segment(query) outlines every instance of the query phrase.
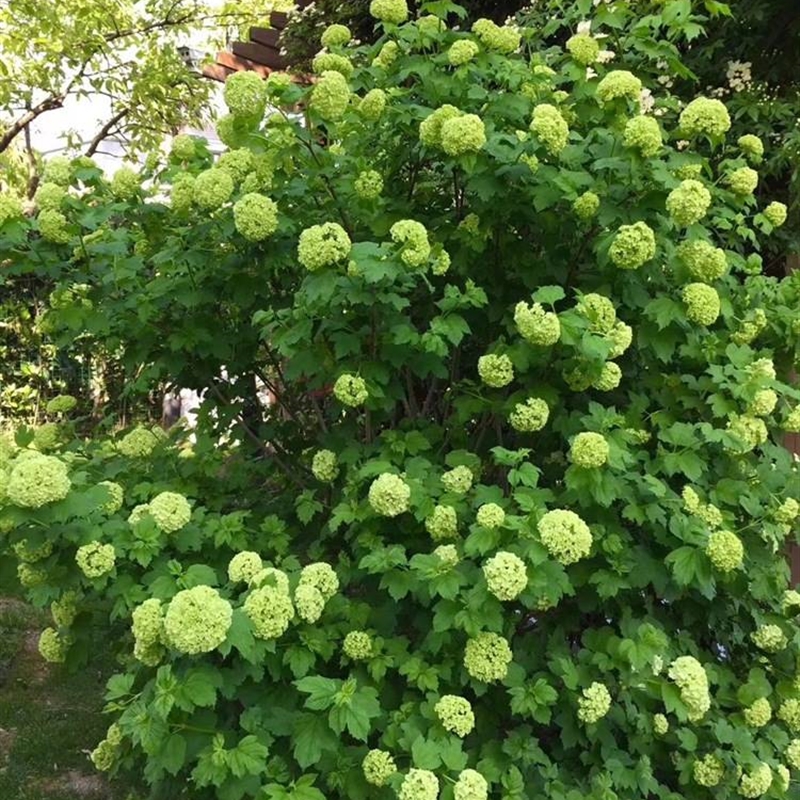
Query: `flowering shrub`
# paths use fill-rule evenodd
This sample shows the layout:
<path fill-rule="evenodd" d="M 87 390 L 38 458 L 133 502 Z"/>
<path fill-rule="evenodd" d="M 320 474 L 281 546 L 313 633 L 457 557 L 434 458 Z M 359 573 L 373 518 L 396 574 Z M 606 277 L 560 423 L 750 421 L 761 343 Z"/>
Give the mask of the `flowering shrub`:
<path fill-rule="evenodd" d="M 759 249 L 781 215 L 751 195 L 754 143 L 733 147 L 725 105 L 708 98 L 682 110 L 666 102 L 656 125 L 643 121 L 641 77 L 607 65 L 583 37 L 563 49 L 538 47 L 538 32 L 482 20 L 460 31 L 431 19 L 447 8 L 430 2 L 416 21 L 403 1 L 371 3 L 383 39 L 362 47 L 335 29 L 326 40 L 352 68 L 329 59 L 314 85 L 240 77 L 226 89 L 230 113 L 219 127 L 233 154 L 215 164 L 182 143 L 166 165 L 144 174 L 126 200 L 102 181 L 65 199 L 55 240 L 12 208 L 0 231 L 10 274 L 26 276 L 44 262 L 67 290 L 80 281 L 91 304 L 49 311 L 54 328 L 124 345 L 127 364 L 210 388 L 195 442 L 175 447 L 145 427 L 93 445 L 53 441 L 46 456 L 23 438 L 3 458 L 2 534 L 29 594 L 39 605 L 57 603 L 41 649 L 51 660 L 77 660 L 92 613 L 106 612 L 120 628 L 121 672 L 108 686 L 108 709 L 117 727 L 95 750 L 98 768 L 141 773 L 160 796 L 315 800 L 397 794 L 402 800 L 548 797 L 701 798 L 712 785 L 721 797 L 780 796 L 800 760 L 797 612 L 780 551 L 796 524 L 800 483 L 781 434 L 800 428 L 800 393 L 788 382 L 797 340 L 798 281 L 761 275 Z M 257 375 L 275 399 L 267 409 L 251 403 Z M 268 100 L 281 110 L 263 118 Z"/>

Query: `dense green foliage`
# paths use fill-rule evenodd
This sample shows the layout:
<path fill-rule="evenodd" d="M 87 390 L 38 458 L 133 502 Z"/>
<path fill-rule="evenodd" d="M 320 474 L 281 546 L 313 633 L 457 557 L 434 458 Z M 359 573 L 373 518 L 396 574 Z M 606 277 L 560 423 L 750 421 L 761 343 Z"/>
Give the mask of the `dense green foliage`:
<path fill-rule="evenodd" d="M 407 21 L 404 0 L 374 0 L 384 34 L 376 45 L 350 46 L 346 30 L 332 30 L 313 86 L 241 74 L 228 81 L 221 135 L 230 148 L 214 165 L 200 144 L 182 138 L 164 165 L 106 180 L 84 160 L 59 165 L 66 194 L 31 220 L 1 205 L 0 242 L 9 281 L 47 273 L 57 286 L 47 321 L 54 335 L 114 349 L 142 386 L 161 377 L 210 390 L 195 443 L 167 440 L 144 427 L 90 444 L 68 435 L 69 400 L 55 401 L 49 433 L 23 431 L 4 450 L 2 531 L 33 601 L 56 604 L 39 648 L 52 661 L 79 661 L 98 614 L 120 626 L 123 670 L 109 682 L 107 700 L 114 723 L 92 756 L 98 768 L 143 774 L 155 797 L 309 799 L 390 796 L 413 800 L 485 800 L 489 791 L 509 799 L 785 797 L 800 765 L 799 596 L 779 553 L 800 512 L 798 476 L 781 436 L 800 429 L 799 392 L 789 384 L 798 341 L 798 280 L 763 276 L 760 249 L 786 218 L 785 205 L 754 195 L 762 141 L 733 136 L 725 104 L 702 96 L 687 105 L 627 71 L 598 62 L 599 44 L 583 32 L 558 47 L 542 44 L 540 28 L 511 29 L 480 19 L 469 31 L 448 29 L 435 15 L 461 12 L 452 3 L 428 2 L 420 19 Z M 256 377 L 278 398 L 265 408 L 255 400 Z"/>

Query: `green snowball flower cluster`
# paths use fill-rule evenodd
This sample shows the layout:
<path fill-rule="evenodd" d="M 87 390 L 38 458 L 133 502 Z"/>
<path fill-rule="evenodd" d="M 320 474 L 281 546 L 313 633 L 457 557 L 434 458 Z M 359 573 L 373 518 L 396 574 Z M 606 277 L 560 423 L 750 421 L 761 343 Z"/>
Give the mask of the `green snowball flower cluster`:
<path fill-rule="evenodd" d="M 706 240 L 690 240 L 680 244 L 677 250 L 678 256 L 692 276 L 702 282 L 709 283 L 719 279 L 726 273 L 728 265 L 724 251 L 720 248 L 716 248 Z"/>
<path fill-rule="evenodd" d="M 737 144 L 748 159 L 754 163 L 760 162 L 764 154 L 764 146 L 762 141 L 758 136 L 751 134 L 746 134 L 737 139 Z"/>
<path fill-rule="evenodd" d="M 772 624 L 765 624 L 760 626 L 753 632 L 750 637 L 754 644 L 760 649 L 766 652 L 771 653 L 779 652 L 787 647 L 788 643 L 788 639 L 783 631 L 778 625 Z"/>
<path fill-rule="evenodd" d="M 34 431 L 33 446 L 38 450 L 42 452 L 55 449 L 58 445 L 62 437 L 62 426 L 52 421 L 36 427 Z"/>
<path fill-rule="evenodd" d="M 507 641 L 502 637 L 494 633 L 484 632 L 468 640 L 465 648 L 464 665 L 469 675 L 476 680 L 486 683 L 503 680 L 506 675 L 513 656 Z"/>
<path fill-rule="evenodd" d="M 515 306 L 514 321 L 521 336 L 531 344 L 542 346 L 549 346 L 558 342 L 561 334 L 561 327 L 559 319 L 556 313 L 546 311 L 540 303 L 534 302 L 531 306 L 522 301 Z"/>
<path fill-rule="evenodd" d="M 374 170 L 367 170 L 360 173 L 355 180 L 354 185 L 355 192 L 358 197 L 364 200 L 373 200 L 380 196 L 383 191 L 384 183 L 380 173 Z"/>
<path fill-rule="evenodd" d="M 507 26 L 499 26 L 489 19 L 481 18 L 473 23 L 472 30 L 477 36 L 479 40 L 488 50 L 492 50 L 502 54 L 511 54 L 519 49 L 521 41 L 521 36 L 519 32 Z"/>
<path fill-rule="evenodd" d="M 657 154 L 663 145 L 662 133 L 657 120 L 649 116 L 639 115 L 629 120 L 626 124 L 623 135 L 623 144 L 628 147 L 638 149 L 643 157 L 649 158 Z"/>
<path fill-rule="evenodd" d="M 252 590 L 245 601 L 243 608 L 245 613 L 252 623 L 254 636 L 266 640 L 277 639 L 287 630 L 294 615 L 294 607 L 288 593 L 276 586 L 264 585 Z"/>
<path fill-rule="evenodd" d="M 228 201 L 234 190 L 234 182 L 230 173 L 226 170 L 214 167 L 202 172 L 195 177 L 193 188 L 193 201 L 200 208 L 207 211 L 211 211 L 219 208 Z"/>
<path fill-rule="evenodd" d="M 399 45 L 394 41 L 389 41 L 384 44 L 379 53 L 372 62 L 372 65 L 388 70 L 397 58 L 400 53 Z"/>
<path fill-rule="evenodd" d="M 703 326 L 713 325 L 719 317 L 721 307 L 718 293 L 714 288 L 703 283 L 690 283 L 682 289 L 682 298 L 687 307 L 686 315 L 689 320 Z"/>
<path fill-rule="evenodd" d="M 574 60 L 578 63 L 584 66 L 588 66 L 596 61 L 599 54 L 600 48 L 598 41 L 588 33 L 579 33 L 570 37 L 566 43 L 566 48 Z"/>
<path fill-rule="evenodd" d="M 787 416 L 782 425 L 783 429 L 789 432 L 800 432 L 800 406 L 793 408 Z"/>
<path fill-rule="evenodd" d="M 50 608 L 52 618 L 54 622 L 58 627 L 65 628 L 70 627 L 73 623 L 78 613 L 78 603 L 79 597 L 77 593 L 73 591 L 67 591 L 59 599 L 52 602 Z"/>
<path fill-rule="evenodd" d="M 540 104 L 534 107 L 530 129 L 537 137 L 551 155 L 558 155 L 567 145 L 569 134 L 569 126 L 558 108 L 550 104 Z"/>
<path fill-rule="evenodd" d="M 72 165 L 69 159 L 63 156 L 57 156 L 47 160 L 44 165 L 42 176 L 42 183 L 54 183 L 65 187 L 70 185 L 73 175 Z"/>
<path fill-rule="evenodd" d="M 152 598 L 145 601 L 133 610 L 131 631 L 134 637 L 134 657 L 145 665 L 152 666 L 158 665 L 163 657 L 164 651 L 162 643 L 164 636 L 164 624 L 162 604 L 160 600 Z"/>
<path fill-rule="evenodd" d="M 334 122 L 342 119 L 350 103 L 351 97 L 351 90 L 346 77 L 337 71 L 328 70 L 323 72 L 312 90 L 308 106 L 325 121 Z"/>
<path fill-rule="evenodd" d="M 785 753 L 787 762 L 793 769 L 800 770 L 800 739 L 793 739 L 786 748 Z"/>
<path fill-rule="evenodd" d="M 69 644 L 68 640 L 60 635 L 55 629 L 48 627 L 41 632 L 38 642 L 38 651 L 45 661 L 52 663 L 62 663 L 66 660 L 66 656 L 69 648 Z"/>
<path fill-rule="evenodd" d="M 32 451 L 23 459 L 18 459 L 12 468 L 5 489 L 5 493 L 9 501 L 15 505 L 26 508 L 39 508 L 47 504 L 64 499 L 69 493 L 71 486 L 66 465 L 56 457 L 43 455 Z"/>
<path fill-rule="evenodd" d="M 595 432 L 583 432 L 576 435 L 571 444 L 569 455 L 571 461 L 577 466 L 589 469 L 602 466 L 607 462 L 609 453 L 609 444 L 603 435 Z"/>
<path fill-rule="evenodd" d="M 582 696 L 578 701 L 578 718 L 586 724 L 591 724 L 595 723 L 604 717 L 610 709 L 611 705 L 611 697 L 607 688 L 604 684 L 597 682 L 593 682 L 590 686 L 582 691 Z"/>
<path fill-rule="evenodd" d="M 711 194 L 700 181 L 693 179 L 687 179 L 669 193 L 666 203 L 666 209 L 675 223 L 684 227 L 697 223 L 706 215 L 711 203 Z"/>
<path fill-rule="evenodd" d="M 713 531 L 709 536 L 705 551 L 714 568 L 725 573 L 738 569 L 742 566 L 744 557 L 744 547 L 740 538 L 733 531 Z"/>
<path fill-rule="evenodd" d="M 485 778 L 478 771 L 471 769 L 464 769 L 460 773 L 453 790 L 455 800 L 487 800 L 488 796 L 488 784 Z"/>
<path fill-rule="evenodd" d="M 516 599 L 527 587 L 528 579 L 526 564 L 516 555 L 505 551 L 500 551 L 483 565 L 483 571 L 488 587 L 489 592 L 502 601 L 508 601 Z"/>
<path fill-rule="evenodd" d="M 462 115 L 448 119 L 442 124 L 440 134 L 441 146 L 446 154 L 455 157 L 480 151 L 487 142 L 484 122 L 480 117 L 474 114 L 462 114 Z"/>
<path fill-rule="evenodd" d="M 690 137 L 704 135 L 714 138 L 720 138 L 731 128 L 731 122 L 727 107 L 719 100 L 699 97 L 689 103 L 681 113 L 679 120 L 680 129 L 685 136 Z"/>
<path fill-rule="evenodd" d="M 788 768 L 784 764 L 779 764 L 775 769 L 776 773 L 775 778 L 777 782 L 779 791 L 784 793 L 788 792 L 791 781 L 791 774 Z"/>
<path fill-rule="evenodd" d="M 139 177 L 135 171 L 128 167 L 120 167 L 114 174 L 110 186 L 110 191 L 115 198 L 121 200 L 129 200 L 136 196 L 140 189 L 141 185 Z"/>
<path fill-rule="evenodd" d="M 739 446 L 734 450 L 738 452 L 750 452 L 756 447 L 766 442 L 768 437 L 768 432 L 765 424 L 762 419 L 745 414 L 734 417 L 727 425 L 727 429 L 740 440 Z"/>
<path fill-rule="evenodd" d="M 183 495 L 172 492 L 162 492 L 150 502 L 147 509 L 160 530 L 165 533 L 173 533 L 184 527 L 191 520 L 191 506 Z"/>
<path fill-rule="evenodd" d="M 145 518 L 149 518 L 149 504 L 137 504 L 132 510 L 127 520 L 130 526 L 134 526 L 141 522 Z"/>
<path fill-rule="evenodd" d="M 460 40 L 453 43 L 448 51 L 448 61 L 453 66 L 462 66 L 470 62 L 480 51 L 479 46 L 474 42 L 470 40 Z"/>
<path fill-rule="evenodd" d="M 777 228 L 781 226 L 785 223 L 787 216 L 787 206 L 781 202 L 773 201 L 764 209 L 763 214 L 773 227 Z"/>
<path fill-rule="evenodd" d="M 17 574 L 20 584 L 25 588 L 33 588 L 41 585 L 47 581 L 48 577 L 47 572 L 42 569 L 34 567 L 26 563 L 20 563 L 17 568 Z"/>
<path fill-rule="evenodd" d="M 445 729 L 464 739 L 473 729 L 475 724 L 475 720 L 471 705 L 465 698 L 455 695 L 443 695 L 435 704 L 434 711 Z"/>
<path fill-rule="evenodd" d="M 633 335 L 632 327 L 621 321 L 617 321 L 611 330 L 606 334 L 606 338 L 611 345 L 611 349 L 608 354 L 609 358 L 616 358 L 625 353 L 632 343 Z"/>
<path fill-rule="evenodd" d="M 259 588 L 263 586 L 270 586 L 278 589 L 287 596 L 290 592 L 289 578 L 284 571 L 273 567 L 266 567 L 257 571 L 248 581 L 250 588 Z"/>
<path fill-rule="evenodd" d="M 593 333 L 608 334 L 613 330 L 616 322 L 616 310 L 611 299 L 596 293 L 589 293 L 582 296 L 576 305 L 576 309 L 589 323 L 589 328 Z"/>
<path fill-rule="evenodd" d="M 502 526 L 505 520 L 505 512 L 502 507 L 494 503 L 487 503 L 480 506 L 476 515 L 476 520 L 478 524 L 489 529 L 495 529 Z"/>
<path fill-rule="evenodd" d="M 191 135 L 181 134 L 173 138 L 171 145 L 170 154 L 176 161 L 190 161 L 196 156 L 196 144 L 195 140 Z"/>
<path fill-rule="evenodd" d="M 697 179 L 701 177 L 703 171 L 703 167 L 702 163 L 694 163 L 690 164 L 684 164 L 674 170 L 673 173 L 679 180 L 684 180 L 692 178 Z"/>
<path fill-rule="evenodd" d="M 734 342 L 738 344 L 748 344 L 758 337 L 768 324 L 766 315 L 763 309 L 754 309 L 740 325 L 738 329 L 732 333 L 731 337 Z"/>
<path fill-rule="evenodd" d="M 223 98 L 232 115 L 244 118 L 256 118 L 260 120 L 263 116 L 266 108 L 267 98 L 267 92 L 265 82 L 257 73 L 249 71 L 242 71 L 230 75 L 224 85 Z"/>
<path fill-rule="evenodd" d="M 451 264 L 451 259 L 449 253 L 443 249 L 442 249 L 435 258 L 431 268 L 433 275 L 441 276 L 447 273 Z"/>
<path fill-rule="evenodd" d="M 773 512 L 773 516 L 776 521 L 780 523 L 787 524 L 793 523 L 800 513 L 800 503 L 793 498 L 786 498 L 780 506 Z"/>
<path fill-rule="evenodd" d="M 362 770 L 366 781 L 375 786 L 384 786 L 387 782 L 389 778 L 397 772 L 396 764 L 390 753 L 377 749 L 372 749 L 367 754 L 362 763 Z"/>
<path fill-rule="evenodd" d="M 663 736 L 667 734 L 669 730 L 669 723 L 665 715 L 660 713 L 658 713 L 653 716 L 653 730 L 656 735 Z"/>
<path fill-rule="evenodd" d="M 400 476 L 388 473 L 383 473 L 372 482 L 368 494 L 368 501 L 373 511 L 380 516 L 394 517 L 406 512 L 409 508 L 411 489 Z"/>
<path fill-rule="evenodd" d="M 680 656 L 671 663 L 668 672 L 668 676 L 677 686 L 680 692 L 681 699 L 687 709 L 687 717 L 691 722 L 699 721 L 710 708 L 710 698 L 707 673 L 698 660 L 691 656 Z"/>
<path fill-rule="evenodd" d="M 326 483 L 332 482 L 338 477 L 339 471 L 336 454 L 329 450 L 323 450 L 316 452 L 312 460 L 311 470 L 315 478 L 320 481 Z"/>
<path fill-rule="evenodd" d="M 600 375 L 591 385 L 600 391 L 612 391 L 618 387 L 622 378 L 622 372 L 620 367 L 614 362 L 606 362 L 603 366 Z"/>
<path fill-rule="evenodd" d="M 596 193 L 588 191 L 578 197 L 573 204 L 573 209 L 577 217 L 582 220 L 588 220 L 595 216 L 600 206 L 600 199 Z"/>
<path fill-rule="evenodd" d="M 343 227 L 337 223 L 329 222 L 308 227 L 300 234 L 297 253 L 299 262 L 308 270 L 312 272 L 324 267 L 333 265 L 347 258 L 350 252 L 352 245 L 351 239 Z"/>
<path fill-rule="evenodd" d="M 316 55 L 312 62 L 312 71 L 317 74 L 322 74 L 326 72 L 336 72 L 342 75 L 346 79 L 350 78 L 354 70 L 354 64 L 345 56 L 340 54 L 324 52 Z"/>
<path fill-rule="evenodd" d="M 390 229 L 390 234 L 393 241 L 401 245 L 400 258 L 410 268 L 419 268 L 427 264 L 431 255 L 431 250 L 427 230 L 423 224 L 415 221 L 406 219 L 394 223 Z"/>
<path fill-rule="evenodd" d="M 200 585 L 179 592 L 173 597 L 168 606 L 164 618 L 164 636 L 167 643 L 177 651 L 190 655 L 209 652 L 217 648 L 225 641 L 232 622 L 232 608 L 229 602 L 220 596 L 217 590 L 208 586 Z"/>
<path fill-rule="evenodd" d="M 342 24 L 331 24 L 322 32 L 321 41 L 322 46 L 327 48 L 334 47 L 342 47 L 346 45 L 351 41 L 352 35 L 350 29 L 346 26 Z"/>
<path fill-rule="evenodd" d="M 216 168 L 224 170 L 229 173 L 235 183 L 240 183 L 255 169 L 255 159 L 251 151 L 245 148 L 238 148 L 229 150 L 221 155 L 216 164 Z"/>
<path fill-rule="evenodd" d="M 775 409 L 778 401 L 778 395 L 774 390 L 768 389 L 756 391 L 753 399 L 748 407 L 748 414 L 760 417 L 766 417 L 771 415 Z"/>
<path fill-rule="evenodd" d="M 277 204 L 272 200 L 257 193 L 246 193 L 233 205 L 233 211 L 235 228 L 245 239 L 255 242 L 263 241 L 274 234 L 278 227 Z"/>
<path fill-rule="evenodd" d="M 21 218 L 23 215 L 23 206 L 21 200 L 17 196 L 7 192 L 0 192 L 0 228 L 9 221 Z"/>
<path fill-rule="evenodd" d="M 754 728 L 759 728 L 763 727 L 769 723 L 772 717 L 772 710 L 768 699 L 764 698 L 759 698 L 743 710 L 743 715 L 747 725 Z"/>
<path fill-rule="evenodd" d="M 793 698 L 788 698 L 782 702 L 777 711 L 776 716 L 787 725 L 792 732 L 800 731 L 800 700 Z"/>
<path fill-rule="evenodd" d="M 346 373 L 339 376 L 334 384 L 333 393 L 337 400 L 344 405 L 350 407 L 356 407 L 361 405 L 368 399 L 369 395 L 364 379 L 359 376 Z"/>
<path fill-rule="evenodd" d="M 655 235 L 652 229 L 645 222 L 637 222 L 633 224 L 620 226 L 609 250 L 609 256 L 613 264 L 622 269 L 637 269 L 654 257 L 656 252 Z"/>
<path fill-rule="evenodd" d="M 446 26 L 443 20 L 433 14 L 429 14 L 419 17 L 416 21 L 416 25 L 421 34 L 426 37 L 431 38 L 435 37 L 446 30 Z"/>
<path fill-rule="evenodd" d="M 441 147 L 441 133 L 443 124 L 452 119 L 458 118 L 462 113 L 459 109 L 451 105 L 445 104 L 434 111 L 430 114 L 420 123 L 419 134 L 421 142 L 428 147 Z"/>
<path fill-rule="evenodd" d="M 58 395 L 49 400 L 46 405 L 46 410 L 48 414 L 60 414 L 67 413 L 75 408 L 77 404 L 77 400 L 74 396 L 68 395 Z"/>
<path fill-rule="evenodd" d="M 563 565 L 572 564 L 589 555 L 593 539 L 588 525 L 576 514 L 570 510 L 556 509 L 544 514 L 537 526 L 542 543 L 553 557 Z"/>
<path fill-rule="evenodd" d="M 115 550 L 113 544 L 103 544 L 96 541 L 77 548 L 75 559 L 76 563 L 86 577 L 93 579 L 102 577 L 114 569 L 116 558 Z"/>
<path fill-rule="evenodd" d="M 195 190 L 195 176 L 184 173 L 178 175 L 174 178 L 170 193 L 170 203 L 172 208 L 176 213 L 183 214 L 190 210 L 194 202 Z"/>
<path fill-rule="evenodd" d="M 425 526 L 434 541 L 442 541 L 454 538 L 458 536 L 458 524 L 456 511 L 452 506 L 442 505 L 436 505 L 431 513 L 425 520 Z"/>
<path fill-rule="evenodd" d="M 725 770 L 723 763 L 717 757 L 712 754 L 707 754 L 702 758 L 694 761 L 692 768 L 692 773 L 694 781 L 699 785 L 707 788 L 711 788 L 717 786 L 723 778 Z"/>
<path fill-rule="evenodd" d="M 102 504 L 101 508 L 106 514 L 111 515 L 116 514 L 122 507 L 124 499 L 124 490 L 118 483 L 109 481 L 102 481 L 97 485 L 104 487 L 108 493 L 108 500 Z"/>
<path fill-rule="evenodd" d="M 481 379 L 487 386 L 494 388 L 501 388 L 506 386 L 512 382 L 514 378 L 513 366 L 509 357 L 505 355 L 488 354 L 478 358 L 478 372 Z"/>
<path fill-rule="evenodd" d="M 262 570 L 263 564 L 262 560 L 259 554 L 251 551 L 245 551 L 237 553 L 230 561 L 227 572 L 230 581 L 234 583 L 242 582 L 248 583 Z"/>
<path fill-rule="evenodd" d="M 52 183 L 41 183 L 34 196 L 34 201 L 38 209 L 43 210 L 48 209 L 59 210 L 66 195 L 66 189 L 58 184 Z M 2 212 L 0 212 L 0 225 L 2 218 Z"/>
<path fill-rule="evenodd" d="M 473 484 L 474 476 L 471 470 L 463 464 L 442 474 L 441 481 L 446 491 L 455 494 L 464 494 L 470 490 Z"/>
<path fill-rule="evenodd" d="M 382 89 L 376 88 L 369 91 L 360 101 L 357 108 L 358 112 L 364 120 L 371 122 L 377 121 L 382 115 L 385 109 L 387 102 L 386 94 Z M 384 49 L 390 44 L 396 44 L 391 42 L 386 45 Z"/>
<path fill-rule="evenodd" d="M 750 799 L 761 797 L 769 791 L 773 781 L 773 775 L 771 767 L 762 761 L 758 766 L 741 776 L 738 789 L 742 797 Z"/>
<path fill-rule="evenodd" d="M 784 614 L 791 616 L 796 616 L 800 607 L 800 592 L 793 590 L 786 590 L 784 593 L 781 605 L 781 609 Z"/>
<path fill-rule="evenodd" d="M 734 193 L 741 196 L 747 196 L 752 194 L 755 190 L 758 184 L 759 175 L 756 171 L 748 167 L 743 167 L 735 170 L 726 176 L 726 181 Z"/>
<path fill-rule="evenodd" d="M 435 548 L 433 553 L 441 562 L 443 566 L 449 569 L 455 566 L 459 563 L 460 559 L 457 549 L 455 545 L 449 544 L 451 545 L 441 545 Z"/>
<path fill-rule="evenodd" d="M 14 544 L 12 548 L 15 554 L 20 561 L 27 563 L 35 563 L 49 557 L 52 553 L 53 549 L 53 545 L 52 541 L 46 540 L 37 547 L 32 547 L 27 539 L 24 539 Z"/>
<path fill-rule="evenodd" d="M 435 774 L 428 770 L 412 768 L 403 779 L 397 792 L 398 800 L 437 800 L 439 792 L 439 782 Z"/>
<path fill-rule="evenodd" d="M 370 659 L 373 654 L 373 644 L 372 637 L 367 633 L 363 631 L 352 631 L 347 633 L 343 642 L 342 648 L 345 655 L 354 661 Z"/>
<path fill-rule="evenodd" d="M 315 562 L 304 567 L 301 571 L 298 588 L 303 587 L 313 589 L 319 593 L 325 603 L 335 595 L 339 588 L 339 579 L 334 569 L 327 562 Z"/>
<path fill-rule="evenodd" d="M 601 103 L 607 103 L 619 98 L 626 98 L 639 101 L 642 90 L 642 84 L 639 78 L 625 70 L 612 70 L 599 83 L 597 87 L 597 96 Z"/>
<path fill-rule="evenodd" d="M 408 18 L 409 12 L 406 0 L 371 0 L 369 8 L 370 15 L 376 19 L 382 22 L 394 25 L 398 25 L 404 22 Z"/>
<path fill-rule="evenodd" d="M 72 237 L 67 227 L 68 223 L 66 217 L 61 213 L 54 209 L 45 209 L 40 212 L 37 219 L 40 234 L 46 240 L 56 244 L 64 244 L 69 243 Z"/>

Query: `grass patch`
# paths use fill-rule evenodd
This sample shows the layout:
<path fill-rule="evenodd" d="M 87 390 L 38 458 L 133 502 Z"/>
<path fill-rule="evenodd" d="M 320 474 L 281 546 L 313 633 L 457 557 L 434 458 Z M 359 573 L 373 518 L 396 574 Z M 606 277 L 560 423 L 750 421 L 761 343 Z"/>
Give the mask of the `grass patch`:
<path fill-rule="evenodd" d="M 44 662 L 37 651 L 38 634 L 48 623 L 44 616 L 17 600 L 0 598 L 0 797 L 16 800 L 120 800 L 126 795 L 96 772 L 87 755 L 103 737 L 110 721 L 101 712 L 105 682 L 114 665 L 100 657 L 75 674 Z"/>

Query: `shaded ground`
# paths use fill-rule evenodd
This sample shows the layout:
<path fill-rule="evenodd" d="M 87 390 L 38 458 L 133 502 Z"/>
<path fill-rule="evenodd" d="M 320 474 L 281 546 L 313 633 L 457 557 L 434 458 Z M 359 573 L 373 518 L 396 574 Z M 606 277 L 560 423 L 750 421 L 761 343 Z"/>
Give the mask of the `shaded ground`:
<path fill-rule="evenodd" d="M 111 664 L 92 663 L 74 675 L 45 663 L 37 653 L 38 632 L 49 623 L 39 613 L 17 600 L 0 598 L 0 797 L 4 800 L 121 800 L 125 793 L 110 786 L 105 779 L 97 774 L 88 758 L 88 753 L 103 737 L 109 721 L 100 713 L 106 676 L 113 669 Z"/>

